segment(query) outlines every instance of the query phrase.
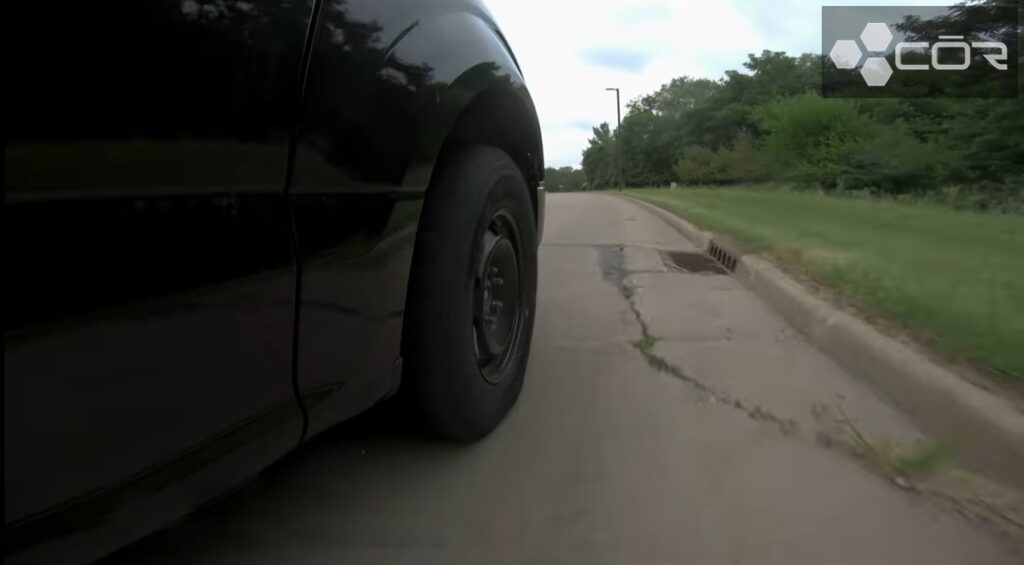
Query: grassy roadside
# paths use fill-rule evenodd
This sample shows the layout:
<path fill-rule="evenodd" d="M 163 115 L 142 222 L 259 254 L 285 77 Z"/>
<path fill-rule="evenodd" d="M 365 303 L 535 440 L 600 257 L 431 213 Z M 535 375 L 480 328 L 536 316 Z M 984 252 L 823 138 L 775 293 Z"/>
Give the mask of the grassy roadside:
<path fill-rule="evenodd" d="M 1024 216 L 976 214 L 926 205 L 840 198 L 805 192 L 689 188 L 680 190 L 634 189 L 627 192 L 679 215 L 707 229 L 734 238 L 746 251 L 764 254 L 831 291 L 837 299 L 869 314 L 896 323 L 944 354 L 986 366 L 1020 384 L 1024 382 Z"/>

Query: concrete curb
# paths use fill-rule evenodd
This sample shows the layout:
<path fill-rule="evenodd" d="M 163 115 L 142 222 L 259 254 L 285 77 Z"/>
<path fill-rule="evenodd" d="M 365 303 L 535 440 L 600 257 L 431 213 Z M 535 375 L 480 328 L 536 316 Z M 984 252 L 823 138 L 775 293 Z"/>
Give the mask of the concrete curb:
<path fill-rule="evenodd" d="M 927 433 L 952 449 L 958 461 L 968 467 L 1014 487 L 1024 489 L 1024 415 L 1004 399 L 973 385 L 912 347 L 882 333 L 864 321 L 827 303 L 765 260 L 752 255 L 743 255 L 727 241 L 649 203 L 623 195 L 627 199 L 657 216 L 704 251 L 715 245 L 738 257 L 734 276 L 776 310 L 817 348 L 832 358 L 847 371 L 866 382 L 892 401 Z"/>

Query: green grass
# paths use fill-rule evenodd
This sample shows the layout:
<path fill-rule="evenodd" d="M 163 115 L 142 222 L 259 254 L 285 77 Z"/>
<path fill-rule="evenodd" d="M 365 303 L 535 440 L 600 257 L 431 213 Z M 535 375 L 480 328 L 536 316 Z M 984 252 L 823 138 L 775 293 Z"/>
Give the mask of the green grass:
<path fill-rule="evenodd" d="M 647 335 L 642 338 L 634 342 L 633 345 L 642 352 L 646 353 L 650 352 L 660 339 Z"/>
<path fill-rule="evenodd" d="M 788 269 L 817 282 L 839 300 L 881 320 L 891 322 L 955 360 L 967 360 L 995 370 L 1019 384 L 1024 382 L 1024 216 L 971 213 L 931 205 L 852 199 L 796 191 L 686 188 L 669 191 L 653 189 L 631 190 L 627 193 L 662 207 L 712 231 L 731 237 L 746 251 L 768 255 Z"/>

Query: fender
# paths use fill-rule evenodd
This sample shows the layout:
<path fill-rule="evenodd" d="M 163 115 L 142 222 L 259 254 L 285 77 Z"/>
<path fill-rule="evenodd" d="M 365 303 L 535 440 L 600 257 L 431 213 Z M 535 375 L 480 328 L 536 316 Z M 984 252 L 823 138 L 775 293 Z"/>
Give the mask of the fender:
<path fill-rule="evenodd" d="M 543 175 L 543 156 L 541 136 L 535 108 L 513 53 L 486 12 L 469 9 L 463 11 L 445 14 L 417 25 L 408 32 L 389 54 L 389 60 L 417 59 L 434 69 L 434 99 L 425 101 L 425 118 L 416 134 L 409 166 L 402 183 L 406 187 L 426 187 L 445 143 L 450 140 L 459 122 L 474 105 L 486 99 L 479 115 L 472 116 L 481 124 L 467 124 L 471 128 L 498 130 L 503 133 L 502 140 L 487 140 L 502 146 L 521 166 L 528 184 L 535 188 Z M 504 121 L 509 121 L 508 127 L 501 127 Z M 481 132 L 471 132 L 472 137 Z"/>
<path fill-rule="evenodd" d="M 345 3 L 325 3 L 319 16 L 317 37 L 310 58 L 299 131 L 297 165 L 291 183 L 295 193 L 367 193 L 398 192 L 412 198 L 423 196 L 445 143 L 457 132 L 464 141 L 495 144 L 513 155 L 531 186 L 538 186 L 543 170 L 541 137 L 535 109 L 514 56 L 488 13 L 477 0 L 442 0 L 427 2 L 412 0 L 351 0 Z M 467 131 L 459 121 L 475 108 L 476 131 Z"/>

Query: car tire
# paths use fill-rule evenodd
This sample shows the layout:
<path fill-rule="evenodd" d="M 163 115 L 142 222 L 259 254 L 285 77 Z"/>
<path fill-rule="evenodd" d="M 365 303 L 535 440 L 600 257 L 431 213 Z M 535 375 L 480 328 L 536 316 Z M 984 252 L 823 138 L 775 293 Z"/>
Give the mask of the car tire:
<path fill-rule="evenodd" d="M 537 234 L 530 192 L 517 165 L 505 152 L 490 146 L 472 146 L 448 152 L 429 187 L 419 223 L 413 259 L 403 337 L 404 374 L 402 383 L 430 429 L 443 438 L 470 442 L 486 435 L 500 423 L 517 399 L 523 383 L 532 335 L 537 281 Z"/>

